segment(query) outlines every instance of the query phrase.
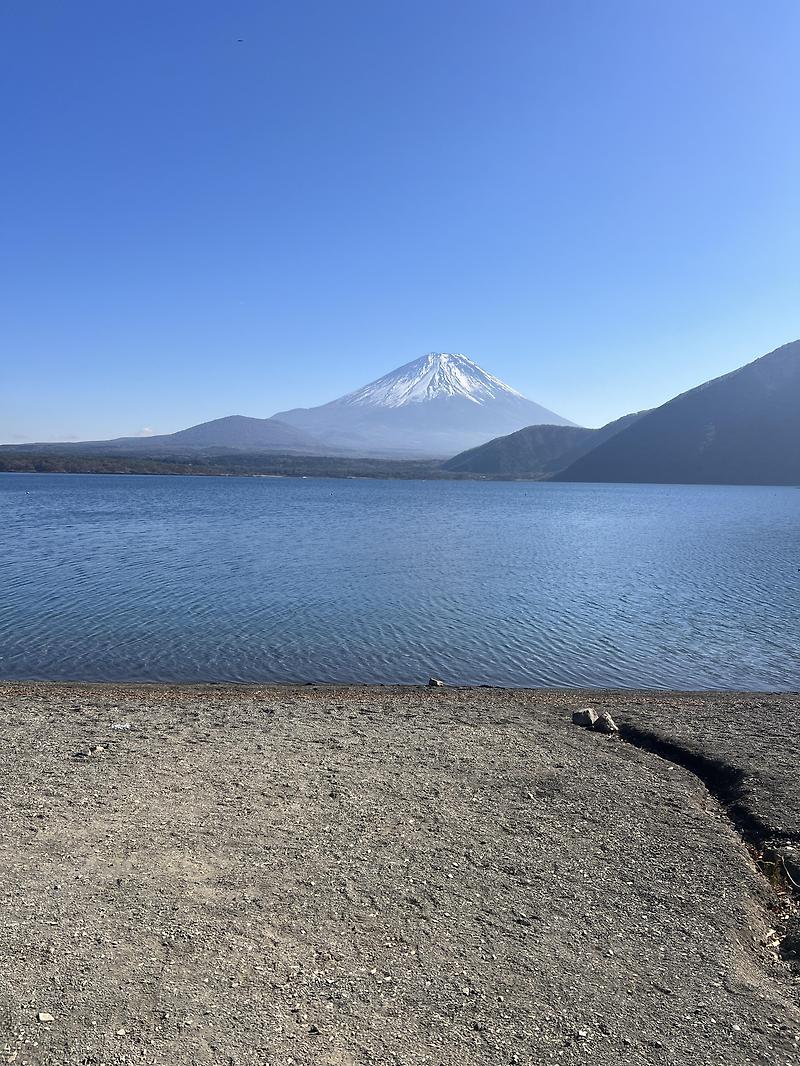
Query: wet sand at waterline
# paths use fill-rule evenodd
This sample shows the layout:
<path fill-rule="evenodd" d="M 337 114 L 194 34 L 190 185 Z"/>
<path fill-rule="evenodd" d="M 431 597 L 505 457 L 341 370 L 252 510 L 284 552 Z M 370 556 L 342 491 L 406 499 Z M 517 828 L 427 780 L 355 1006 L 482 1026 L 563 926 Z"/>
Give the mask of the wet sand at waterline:
<path fill-rule="evenodd" d="M 0 1062 L 35 1064 L 336 1064 L 629 1063 L 778 1064 L 799 1062 L 800 986 L 793 958 L 792 843 L 800 839 L 798 697 L 791 695 L 425 688 L 88 685 L 0 683 L 0 756 L 4 786 L 0 944 Z M 572 725 L 571 710 L 589 705 L 612 713 L 623 732 L 608 738 Z"/>

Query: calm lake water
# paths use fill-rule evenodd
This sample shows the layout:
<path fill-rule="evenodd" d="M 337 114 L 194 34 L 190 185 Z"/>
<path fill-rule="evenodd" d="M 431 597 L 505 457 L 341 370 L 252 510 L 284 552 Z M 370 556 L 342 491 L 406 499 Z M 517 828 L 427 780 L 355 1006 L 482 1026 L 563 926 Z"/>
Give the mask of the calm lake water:
<path fill-rule="evenodd" d="M 785 488 L 580 485 L 505 483 L 0 474 L 0 677 L 40 679 L 424 682 L 431 673 L 453 683 L 800 690 L 800 489 Z"/>

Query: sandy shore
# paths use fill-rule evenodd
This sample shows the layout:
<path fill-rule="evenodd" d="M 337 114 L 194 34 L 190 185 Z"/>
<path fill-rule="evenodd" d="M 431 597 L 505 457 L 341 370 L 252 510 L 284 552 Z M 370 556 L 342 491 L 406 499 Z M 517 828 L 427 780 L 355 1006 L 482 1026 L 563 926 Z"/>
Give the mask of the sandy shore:
<path fill-rule="evenodd" d="M 790 958 L 792 844 L 800 839 L 798 697 L 791 696 L 386 688 L 92 686 L 0 683 L 0 760 L 4 785 L 0 842 L 0 1062 L 23 1064 L 332 1064 L 635 1063 L 776 1064 L 799 1063 L 800 973 Z M 571 725 L 570 711 L 586 704 L 611 711 L 623 726 L 623 737 L 602 737 Z"/>

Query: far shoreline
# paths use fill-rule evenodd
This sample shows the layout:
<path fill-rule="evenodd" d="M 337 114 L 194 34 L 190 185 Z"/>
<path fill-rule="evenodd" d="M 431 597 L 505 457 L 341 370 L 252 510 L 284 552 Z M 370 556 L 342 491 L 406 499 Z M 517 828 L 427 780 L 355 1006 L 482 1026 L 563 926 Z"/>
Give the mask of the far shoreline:
<path fill-rule="evenodd" d="M 491 483 L 593 487 L 613 486 L 619 487 L 734 488 L 750 488 L 799 489 L 800 483 L 693 482 L 642 482 L 560 481 L 552 477 L 475 474 L 442 472 L 427 476 L 390 475 L 385 473 L 363 473 L 355 474 L 323 473 L 265 472 L 186 470 L 172 471 L 158 470 L 0 470 L 0 476 L 7 475 L 29 476 L 40 475 L 115 477 L 121 476 L 144 477 L 161 477 L 218 478 L 292 480 L 417 482 L 452 482 Z"/>
<path fill-rule="evenodd" d="M 240 681 L 207 679 L 190 681 L 174 680 L 107 680 L 24 678 L 5 678 L 0 675 L 0 692 L 4 686 L 19 687 L 37 686 L 59 688 L 158 690 L 192 693 L 205 691 L 222 692 L 229 689 L 231 694 L 289 689 L 303 691 L 311 689 L 383 693 L 397 691 L 403 693 L 444 691 L 469 695 L 490 692 L 535 696 L 540 695 L 555 695 L 605 698 L 646 697 L 670 699 L 696 698 L 701 699 L 768 697 L 773 698 L 800 697 L 800 689 L 738 689 L 734 688 L 682 689 L 639 686 L 634 687 L 549 685 L 545 686 L 520 686 L 486 683 L 466 684 L 443 682 L 441 686 L 432 687 L 426 681 L 384 682 L 357 681 L 291 680 Z"/>

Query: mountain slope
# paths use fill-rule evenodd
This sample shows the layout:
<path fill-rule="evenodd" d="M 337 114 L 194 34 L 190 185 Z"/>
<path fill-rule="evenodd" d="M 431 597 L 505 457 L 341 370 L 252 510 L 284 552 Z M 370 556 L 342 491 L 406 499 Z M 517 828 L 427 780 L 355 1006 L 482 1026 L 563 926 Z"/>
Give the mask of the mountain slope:
<path fill-rule="evenodd" d="M 555 477 L 555 481 L 751 484 L 800 484 L 800 341 L 792 342 L 733 372 L 706 383 L 673 399 L 577 460 Z"/>
<path fill-rule="evenodd" d="M 429 353 L 338 399 L 314 408 L 299 408 L 278 413 L 274 417 L 312 434 L 329 446 L 357 451 L 364 455 L 447 457 L 497 436 L 536 423 L 571 425 L 565 418 L 527 399 L 462 354 Z"/>
<path fill-rule="evenodd" d="M 639 413 L 625 416 L 599 429 L 587 429 L 582 427 L 549 425 L 530 426 L 511 434 L 497 438 L 479 447 L 463 452 L 442 464 L 442 468 L 448 471 L 512 477 L 543 477 L 562 470 L 597 445 L 620 431 L 643 415 Z"/>
<path fill-rule="evenodd" d="M 146 456 L 199 452 L 212 454 L 216 451 L 239 451 L 243 452 L 276 451 L 319 453 L 322 445 L 307 434 L 295 427 L 272 419 L 262 419 L 243 416 L 229 416 L 196 425 L 174 433 L 141 437 L 118 438 L 105 441 L 30 444 L 13 446 L 15 451 L 41 451 L 92 454 L 124 453 Z"/>
<path fill-rule="evenodd" d="M 173 447 L 205 448 L 220 447 L 250 451 L 282 449 L 318 449 L 318 442 L 294 426 L 269 418 L 264 419 L 235 415 L 216 419 L 170 434 L 157 437 L 137 438 L 141 446 L 158 444 Z"/>

